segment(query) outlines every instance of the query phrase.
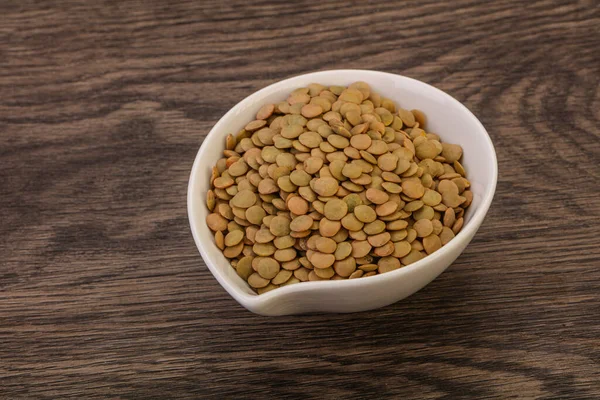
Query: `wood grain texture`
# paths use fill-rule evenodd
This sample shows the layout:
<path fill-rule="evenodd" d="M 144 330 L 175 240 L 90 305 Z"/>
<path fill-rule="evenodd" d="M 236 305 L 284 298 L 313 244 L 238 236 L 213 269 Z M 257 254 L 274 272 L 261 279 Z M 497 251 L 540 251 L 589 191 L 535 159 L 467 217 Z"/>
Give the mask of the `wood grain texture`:
<path fill-rule="evenodd" d="M 424 0 L 403 2 L 335 1 L 250 2 L 166 1 L 35 1 L 0 1 L 0 398 L 300 398 L 323 399 L 402 398 L 447 399 L 493 398 L 600 399 L 600 8 L 596 1 L 563 2 L 473 1 L 439 2 Z M 252 92 L 280 79 L 305 72 L 335 68 L 367 68 L 403 74 L 433 84 L 465 103 L 487 127 L 496 146 L 500 170 L 497 194 L 487 218 L 471 245 L 449 270 L 412 298 L 376 311 L 347 315 L 319 315 L 267 318 L 244 311 L 214 280 L 196 251 L 186 217 L 186 186 L 193 159 L 207 131 L 230 107 Z"/>

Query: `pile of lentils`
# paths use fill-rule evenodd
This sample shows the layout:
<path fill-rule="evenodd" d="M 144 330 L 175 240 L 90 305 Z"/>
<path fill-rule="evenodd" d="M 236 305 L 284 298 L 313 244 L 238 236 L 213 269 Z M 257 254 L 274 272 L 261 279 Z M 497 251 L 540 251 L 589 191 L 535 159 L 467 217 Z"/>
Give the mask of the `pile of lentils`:
<path fill-rule="evenodd" d="M 352 279 L 382 274 L 413 263 L 436 251 L 451 240 L 462 228 L 465 209 L 470 205 L 473 196 L 461 162 L 462 150 L 460 145 L 443 143 L 437 134 L 426 132 L 426 116 L 420 111 L 400 108 L 391 100 L 374 93 L 366 82 L 356 82 L 347 87 L 313 84 L 294 90 L 284 102 L 262 106 L 252 121 L 236 135 L 228 135 L 223 156 L 213 169 L 206 201 L 210 213 L 205 221 L 215 236 L 215 242 L 241 278 L 260 294 L 282 286 L 308 281 Z"/>

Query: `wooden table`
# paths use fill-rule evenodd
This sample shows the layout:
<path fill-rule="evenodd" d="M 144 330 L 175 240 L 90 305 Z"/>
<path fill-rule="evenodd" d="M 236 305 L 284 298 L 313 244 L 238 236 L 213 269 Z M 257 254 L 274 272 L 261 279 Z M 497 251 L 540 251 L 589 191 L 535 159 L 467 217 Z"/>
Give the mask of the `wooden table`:
<path fill-rule="evenodd" d="M 445 4 L 429 1 L 393 2 L 226 2 L 101 2 L 0 2 L 0 398 L 340 398 L 412 398 L 435 399 L 495 398 L 600 399 L 600 15 L 597 2 L 463 1 Z M 450 269 L 423 290 L 401 302 L 376 311 L 345 315 L 319 315 L 266 318 L 245 311 L 221 288 L 204 265 L 191 237 L 186 212 L 186 187 L 193 159 L 206 133 L 229 108 L 254 91 L 283 78 L 310 71 L 338 68 L 365 68 L 403 74 L 433 84 L 465 103 L 487 127 L 497 149 L 500 173 L 495 202 L 474 241 Z"/>

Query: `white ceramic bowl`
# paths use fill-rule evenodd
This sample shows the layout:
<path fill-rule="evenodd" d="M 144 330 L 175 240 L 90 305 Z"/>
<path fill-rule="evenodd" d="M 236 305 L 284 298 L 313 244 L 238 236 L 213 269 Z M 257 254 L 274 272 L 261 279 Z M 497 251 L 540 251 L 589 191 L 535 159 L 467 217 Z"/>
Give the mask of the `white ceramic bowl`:
<path fill-rule="evenodd" d="M 472 239 L 482 222 L 492 201 L 497 181 L 497 162 L 494 147 L 485 129 L 475 116 L 463 105 L 447 94 L 425 83 L 399 75 L 367 70 L 332 70 L 306 74 L 280 81 L 254 93 L 237 104 L 219 120 L 206 137 L 196 157 L 191 173 L 188 189 L 188 215 L 195 242 L 208 268 L 218 281 L 233 298 L 250 311 L 263 315 L 281 315 L 314 312 L 357 312 L 385 306 L 400 300 L 418 291 L 444 271 L 460 254 Z M 403 108 L 423 110 L 428 118 L 427 127 L 429 131 L 439 134 L 444 142 L 459 143 L 464 149 L 463 161 L 474 196 L 472 203 L 465 216 L 465 223 L 460 233 L 446 245 L 436 252 L 413 264 L 381 275 L 351 280 L 305 282 L 279 288 L 261 295 L 256 295 L 238 275 L 214 243 L 214 238 L 205 221 L 208 211 L 205 202 L 211 170 L 222 154 L 226 134 L 237 132 L 251 120 L 262 105 L 284 101 L 292 90 L 314 82 L 326 85 L 347 85 L 356 81 L 365 81 L 378 93 L 393 100 Z"/>

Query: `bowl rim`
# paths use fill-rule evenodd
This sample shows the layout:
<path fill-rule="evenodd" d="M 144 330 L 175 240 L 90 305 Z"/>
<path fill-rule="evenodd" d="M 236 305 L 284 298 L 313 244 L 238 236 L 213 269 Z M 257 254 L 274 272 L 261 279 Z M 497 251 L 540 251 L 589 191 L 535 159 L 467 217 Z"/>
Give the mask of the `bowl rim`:
<path fill-rule="evenodd" d="M 274 298 L 305 291 L 346 287 L 351 288 L 371 284 L 401 276 L 414 270 L 421 269 L 441 258 L 461 245 L 463 241 L 459 239 L 473 236 L 483 221 L 492 202 L 496 189 L 498 174 L 497 157 L 493 143 L 486 129 L 476 116 L 463 104 L 447 93 L 427 83 L 403 75 L 374 70 L 352 69 L 335 69 L 319 71 L 296 75 L 278 81 L 250 94 L 240 101 L 224 114 L 210 130 L 204 139 L 198 151 L 191 170 L 188 183 L 187 200 L 187 209 L 190 226 L 195 243 L 207 267 L 220 284 L 235 300 L 248 309 L 255 310 L 271 302 Z M 197 175 L 201 172 L 199 166 L 204 155 L 211 150 L 205 145 L 210 137 L 216 135 L 228 119 L 239 111 L 254 104 L 257 97 L 261 97 L 286 86 L 301 78 L 314 77 L 316 81 L 323 75 L 334 74 L 345 74 L 350 73 L 361 74 L 363 80 L 365 75 L 385 75 L 396 78 L 400 77 L 415 84 L 424 86 L 440 95 L 463 111 L 484 134 L 485 144 L 489 149 L 492 163 L 492 182 L 482 198 L 481 204 L 454 239 L 437 251 L 412 264 L 389 272 L 385 274 L 380 274 L 361 279 L 330 281 L 301 282 L 297 284 L 286 286 L 261 294 L 249 294 L 242 291 L 233 284 L 229 280 L 213 263 L 204 247 L 210 244 L 201 242 L 198 232 L 202 228 L 195 223 L 195 211 L 193 205 L 194 191 Z M 211 241 L 210 245 L 217 246 Z"/>

